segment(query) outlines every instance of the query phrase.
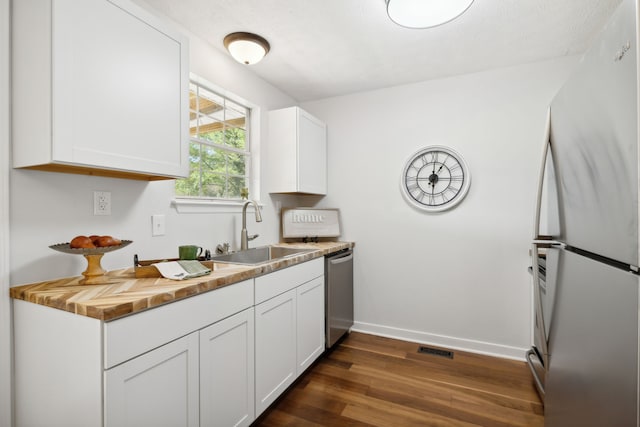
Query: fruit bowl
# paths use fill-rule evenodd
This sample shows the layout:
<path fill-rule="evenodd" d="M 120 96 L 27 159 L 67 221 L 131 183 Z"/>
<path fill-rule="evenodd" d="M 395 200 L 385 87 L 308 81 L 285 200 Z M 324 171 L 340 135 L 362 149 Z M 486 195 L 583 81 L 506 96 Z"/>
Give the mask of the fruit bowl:
<path fill-rule="evenodd" d="M 97 284 L 105 284 L 110 282 L 106 275 L 107 271 L 102 268 L 101 263 L 101 259 L 105 253 L 117 250 L 129 245 L 133 241 L 127 240 L 121 240 L 121 244 L 118 245 L 92 248 L 71 248 L 69 243 L 62 243 L 49 246 L 51 249 L 68 254 L 83 255 L 87 260 L 88 264 L 87 269 L 81 274 L 85 277 L 79 283 L 88 285 Z"/>
<path fill-rule="evenodd" d="M 52 249 L 60 252 L 72 254 L 85 255 L 93 255 L 102 254 L 120 249 L 128 245 L 133 242 L 130 240 L 121 240 L 121 244 L 119 245 L 101 247 L 89 248 L 71 248 L 69 243 L 65 243 L 55 244 L 48 247 Z"/>

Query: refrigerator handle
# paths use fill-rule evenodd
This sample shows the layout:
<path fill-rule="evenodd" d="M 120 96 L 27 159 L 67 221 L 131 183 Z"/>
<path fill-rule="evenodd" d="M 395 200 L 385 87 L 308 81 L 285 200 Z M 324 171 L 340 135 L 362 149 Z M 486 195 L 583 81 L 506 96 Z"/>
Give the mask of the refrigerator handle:
<path fill-rule="evenodd" d="M 535 316 L 534 321 L 538 321 L 538 327 L 533 329 L 539 334 L 538 340 L 541 344 L 542 348 L 539 349 L 542 357 L 544 366 L 548 368 L 548 347 L 543 311 L 541 289 L 540 282 L 538 257 L 539 251 L 539 244 L 534 242 L 531 249 L 533 282 Z"/>
<path fill-rule="evenodd" d="M 534 224 L 534 232 L 533 239 L 540 239 L 540 214 L 542 202 L 544 178 L 548 152 L 550 148 L 550 106 L 547 111 L 546 126 L 544 141 L 544 147 L 540 166 L 538 184 Z"/>
<path fill-rule="evenodd" d="M 544 400 L 545 394 L 545 389 L 543 383 L 541 381 L 532 361 L 532 358 L 537 358 L 535 351 L 530 348 L 526 353 L 527 363 L 534 379 L 535 385 Z"/>

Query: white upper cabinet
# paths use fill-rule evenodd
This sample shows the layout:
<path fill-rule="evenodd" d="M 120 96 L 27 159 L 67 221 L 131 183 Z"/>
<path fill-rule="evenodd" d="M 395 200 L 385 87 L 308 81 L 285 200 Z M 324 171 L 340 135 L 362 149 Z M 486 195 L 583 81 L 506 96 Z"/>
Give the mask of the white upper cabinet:
<path fill-rule="evenodd" d="M 268 145 L 269 160 L 268 167 L 270 172 L 269 189 L 270 193 L 298 193 L 327 195 L 327 134 L 326 125 L 297 106 L 269 112 L 269 134 Z"/>
<path fill-rule="evenodd" d="M 188 42 L 186 38 L 140 7 L 126 0 L 31 0 L 13 2 L 12 16 L 13 20 L 13 167 L 142 179 L 158 179 L 188 176 Z"/>

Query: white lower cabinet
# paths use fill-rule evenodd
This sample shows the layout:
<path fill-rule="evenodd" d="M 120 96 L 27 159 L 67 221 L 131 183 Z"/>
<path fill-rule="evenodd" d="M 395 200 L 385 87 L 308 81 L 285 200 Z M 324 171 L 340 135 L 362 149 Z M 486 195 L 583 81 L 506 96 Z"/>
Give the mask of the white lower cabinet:
<path fill-rule="evenodd" d="M 255 279 L 256 310 L 255 338 L 256 418 L 287 389 L 303 371 L 311 365 L 324 350 L 324 258 L 318 258 Z"/>
<path fill-rule="evenodd" d="M 206 427 L 249 426 L 324 351 L 324 258 L 318 258 L 268 274 L 108 322 L 20 300 L 13 302 L 15 370 L 15 427 L 42 425 L 72 427 L 127 427 L 131 426 Z"/>
<path fill-rule="evenodd" d="M 254 419 L 254 309 L 250 308 L 232 316 L 110 369 L 105 372 L 105 427 L 167 426 L 204 427 L 249 426 Z"/>
<path fill-rule="evenodd" d="M 298 376 L 303 372 L 324 352 L 325 344 L 325 289 L 324 276 L 321 276 L 297 288 L 297 316 L 296 320 L 297 328 L 297 340 L 296 363 Z"/>
<path fill-rule="evenodd" d="M 254 405 L 254 309 L 250 308 L 210 326 L 200 331 L 200 423 L 202 427 L 248 426 L 253 422 L 255 410 Z"/>
<path fill-rule="evenodd" d="M 256 324 L 256 416 L 262 413 L 296 378 L 296 290 L 294 289 L 255 306 Z"/>
<path fill-rule="evenodd" d="M 137 427 L 145 425 L 157 427 L 173 427 L 180 426 L 197 427 L 199 423 L 198 404 L 199 384 L 198 331 L 181 338 L 113 368 L 105 372 L 105 427 Z"/>

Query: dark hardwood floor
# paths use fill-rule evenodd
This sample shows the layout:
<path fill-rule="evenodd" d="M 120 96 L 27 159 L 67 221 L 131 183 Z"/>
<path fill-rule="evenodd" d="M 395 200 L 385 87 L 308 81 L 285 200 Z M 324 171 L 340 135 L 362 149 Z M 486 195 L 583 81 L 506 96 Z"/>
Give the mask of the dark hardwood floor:
<path fill-rule="evenodd" d="M 531 376 L 526 363 L 455 351 L 453 359 L 417 352 L 418 344 L 358 333 L 352 333 L 330 353 L 321 357 L 275 405 L 263 414 L 253 425 L 262 427 L 291 426 L 368 426 L 391 427 L 417 426 L 543 426 L 543 409 L 532 382 Z"/>

